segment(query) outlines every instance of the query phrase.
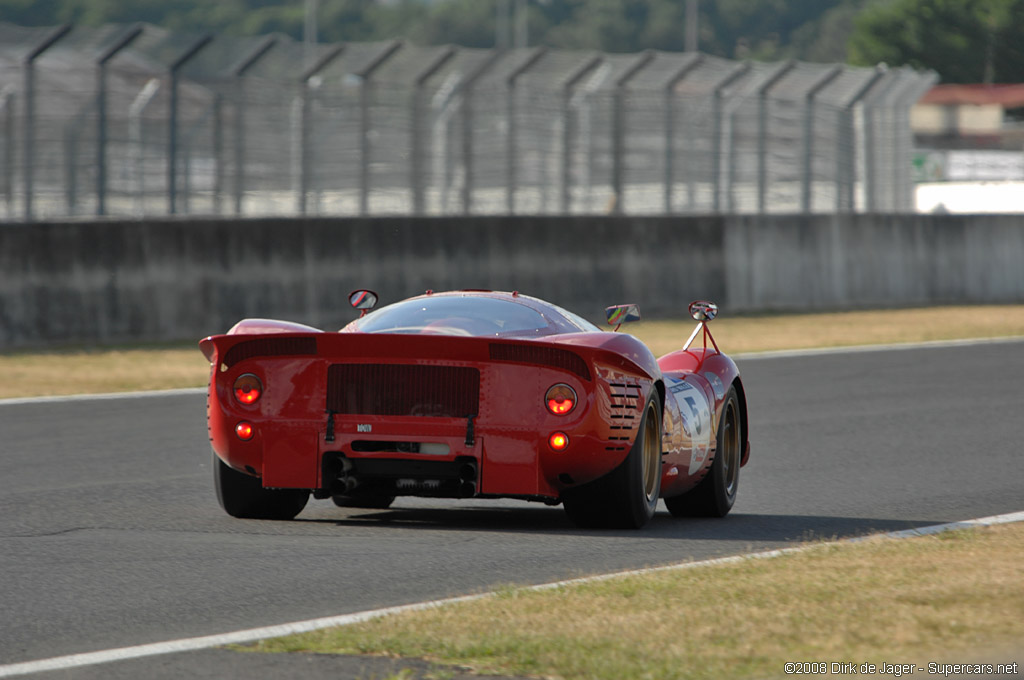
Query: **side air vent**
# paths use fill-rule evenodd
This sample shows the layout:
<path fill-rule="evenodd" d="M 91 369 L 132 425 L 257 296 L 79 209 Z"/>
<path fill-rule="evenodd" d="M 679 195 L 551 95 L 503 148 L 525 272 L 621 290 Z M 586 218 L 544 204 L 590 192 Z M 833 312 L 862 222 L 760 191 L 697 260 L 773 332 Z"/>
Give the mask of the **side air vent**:
<path fill-rule="evenodd" d="M 525 344 L 504 344 L 492 343 L 489 348 L 491 360 L 541 365 L 569 371 L 588 381 L 592 378 L 589 369 L 584 359 L 574 352 L 560 348 L 541 345 Z"/>
<path fill-rule="evenodd" d="M 268 337 L 240 342 L 229 349 L 222 362 L 228 368 L 244 360 L 256 357 L 273 356 L 315 356 L 317 352 L 316 338 L 306 337 L 290 338 Z"/>
<path fill-rule="evenodd" d="M 609 383 L 609 404 L 611 411 L 611 430 L 626 431 L 632 431 L 635 427 L 641 408 L 642 390 L 639 384 L 632 383 Z M 628 439 L 626 436 L 620 439 Z"/>

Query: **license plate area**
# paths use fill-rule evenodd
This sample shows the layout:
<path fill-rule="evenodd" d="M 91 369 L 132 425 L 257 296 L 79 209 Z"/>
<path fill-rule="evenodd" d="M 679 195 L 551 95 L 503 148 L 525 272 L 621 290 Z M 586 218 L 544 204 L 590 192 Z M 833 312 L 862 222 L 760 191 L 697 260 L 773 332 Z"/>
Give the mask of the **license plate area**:
<path fill-rule="evenodd" d="M 389 453 L 420 454 L 434 456 L 450 456 L 451 448 L 447 443 L 430 441 L 395 441 L 373 440 L 356 440 L 351 443 L 350 447 L 353 453 Z"/>

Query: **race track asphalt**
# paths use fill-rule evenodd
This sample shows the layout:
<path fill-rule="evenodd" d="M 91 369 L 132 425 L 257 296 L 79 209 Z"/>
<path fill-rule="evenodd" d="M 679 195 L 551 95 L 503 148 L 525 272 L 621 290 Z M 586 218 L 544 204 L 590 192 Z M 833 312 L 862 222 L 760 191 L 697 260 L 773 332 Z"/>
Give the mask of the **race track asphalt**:
<path fill-rule="evenodd" d="M 328 501 L 312 502 L 295 522 L 240 521 L 223 515 L 213 493 L 202 394 L 0 405 L 0 665 L 70 654 L 232 631 L 469 593 L 507 583 L 532 584 L 596 573 L 762 550 L 807 540 L 895 530 L 1024 510 L 1024 472 L 1019 435 L 1024 404 L 1024 341 L 989 344 L 739 360 L 751 408 L 752 462 L 742 470 L 738 504 L 726 519 L 676 520 L 661 508 L 650 527 L 640 532 L 578 530 L 558 508 L 512 501 L 432 501 L 402 498 L 388 511 L 341 510 Z M 142 667 L 150 677 L 290 677 L 281 668 L 305 668 L 302 678 L 379 677 L 389 672 L 314 660 L 293 661 L 213 650 L 32 675 L 36 678 L 138 677 Z"/>

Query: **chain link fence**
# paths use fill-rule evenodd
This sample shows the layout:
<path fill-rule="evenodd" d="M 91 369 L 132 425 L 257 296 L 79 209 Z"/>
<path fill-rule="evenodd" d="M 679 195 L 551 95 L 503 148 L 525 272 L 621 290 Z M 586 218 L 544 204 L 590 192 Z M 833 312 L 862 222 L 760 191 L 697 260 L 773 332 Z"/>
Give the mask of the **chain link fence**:
<path fill-rule="evenodd" d="M 170 33 L 153 25 L 26 28 L 0 24 L 0 217 L 25 220 L 73 216 L 220 215 L 272 216 L 299 215 L 622 214 L 900 212 L 913 210 L 910 108 L 936 80 L 935 74 L 903 69 L 868 69 L 824 64 L 736 62 L 696 53 L 605 54 L 542 49 L 489 50 L 418 46 L 397 42 L 305 45 L 282 36 L 238 37 Z"/>

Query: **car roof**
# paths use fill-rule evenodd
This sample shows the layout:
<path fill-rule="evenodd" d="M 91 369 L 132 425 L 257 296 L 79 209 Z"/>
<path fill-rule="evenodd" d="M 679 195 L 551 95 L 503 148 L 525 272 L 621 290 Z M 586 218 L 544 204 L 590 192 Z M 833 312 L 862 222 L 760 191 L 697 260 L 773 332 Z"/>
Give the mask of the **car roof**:
<path fill-rule="evenodd" d="M 556 333 L 601 331 L 599 327 L 584 318 L 557 305 L 533 296 L 523 294 L 516 291 L 498 291 L 486 289 L 460 289 L 437 292 L 429 290 L 422 294 L 396 301 L 389 304 L 395 304 L 417 300 L 458 297 L 471 298 L 490 298 L 520 304 L 533 310 L 550 319 L 557 318 L 556 326 L 550 326 Z M 566 326 L 575 327 L 579 330 L 571 331 L 567 330 Z M 591 327 L 581 327 L 581 323 Z M 384 305 L 381 309 L 391 305 Z"/>

